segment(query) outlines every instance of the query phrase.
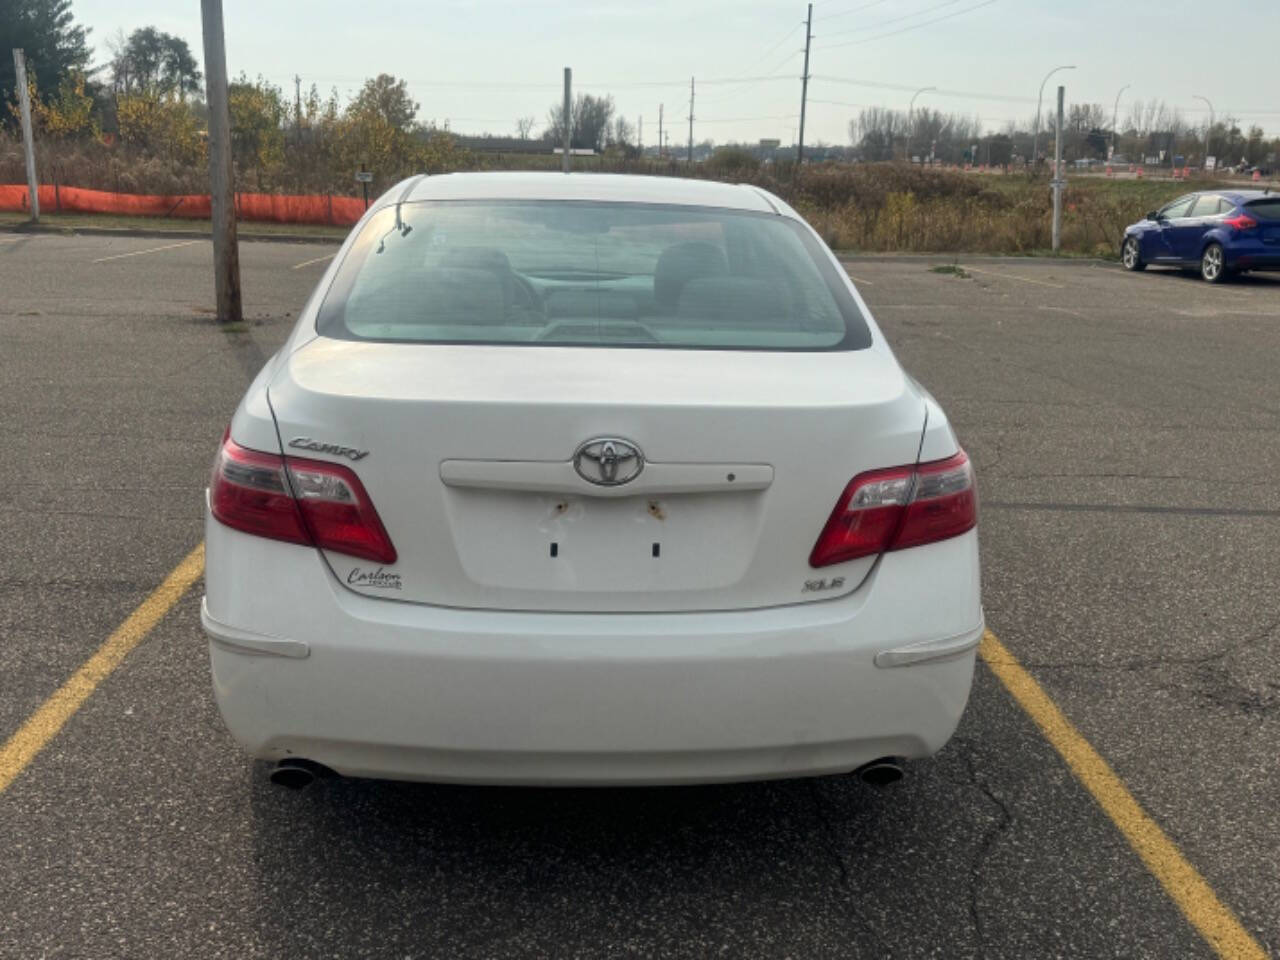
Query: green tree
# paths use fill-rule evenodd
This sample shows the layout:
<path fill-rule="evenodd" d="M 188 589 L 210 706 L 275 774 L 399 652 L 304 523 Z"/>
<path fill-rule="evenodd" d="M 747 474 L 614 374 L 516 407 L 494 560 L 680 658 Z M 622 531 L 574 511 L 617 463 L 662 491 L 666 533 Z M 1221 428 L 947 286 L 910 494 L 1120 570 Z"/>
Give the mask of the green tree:
<path fill-rule="evenodd" d="M 197 164 L 204 157 L 205 147 L 194 113 L 189 105 L 180 101 L 172 94 L 161 96 L 151 92 L 118 95 L 116 106 L 116 118 L 121 141 L 131 147 L 185 165 Z"/>
<path fill-rule="evenodd" d="M 420 105 L 409 96 L 406 82 L 388 74 L 380 74 L 375 78 L 367 80 L 350 107 L 354 112 L 366 116 L 376 116 L 393 128 L 405 132 L 411 128 Z"/>
<path fill-rule="evenodd" d="M 117 93 L 151 93 L 161 95 L 175 93 L 183 100 L 188 93 L 197 93 L 200 89 L 202 74 L 186 41 L 178 37 L 147 26 L 135 30 L 126 38 L 119 36 L 110 44 L 113 54 L 110 64 L 112 85 Z"/>
<path fill-rule="evenodd" d="M 87 134 L 96 135 L 98 131 L 94 111 L 95 104 L 93 96 L 86 90 L 86 81 L 83 73 L 75 72 L 64 75 L 55 93 L 45 98 L 35 98 L 34 111 L 38 125 L 42 131 L 56 138 L 65 139 Z"/>
<path fill-rule="evenodd" d="M 26 56 L 28 73 L 39 89 L 52 91 L 57 89 L 62 77 L 73 72 L 85 72 L 91 55 L 87 42 L 88 29 L 74 22 L 70 0 L 0 0 L 0 90 L 5 98 L 11 97 L 17 85 L 11 49 L 22 48 Z M 0 109 L 0 122 L 5 121 L 7 112 Z"/>
<path fill-rule="evenodd" d="M 237 80 L 229 85 L 228 93 L 233 159 L 242 173 L 254 172 L 258 189 L 266 189 L 270 179 L 284 164 L 284 135 L 282 127 L 287 115 L 281 90 L 260 77 L 252 83 L 242 74 Z"/>

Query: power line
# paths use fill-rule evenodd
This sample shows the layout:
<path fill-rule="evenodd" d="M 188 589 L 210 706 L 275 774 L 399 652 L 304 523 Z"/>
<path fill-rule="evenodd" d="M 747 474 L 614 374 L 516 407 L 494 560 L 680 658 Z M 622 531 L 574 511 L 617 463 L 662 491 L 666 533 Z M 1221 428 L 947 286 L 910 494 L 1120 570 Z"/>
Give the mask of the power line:
<path fill-rule="evenodd" d="M 920 88 L 916 85 L 907 85 L 815 74 L 812 79 L 835 83 L 901 92 L 913 92 Z M 999 94 L 952 90 L 936 88 L 930 92 L 942 96 L 1013 103 L 1036 103 L 1035 98 L 1021 97 Z"/>
<path fill-rule="evenodd" d="M 944 0 L 946 1 L 933 7 L 925 8 L 903 16 L 880 22 L 867 26 L 847 29 L 823 36 L 827 38 L 846 35 L 852 33 L 864 33 L 880 29 L 884 27 L 920 16 L 960 2 L 960 0 Z"/>
<path fill-rule="evenodd" d="M 789 114 L 787 115 L 761 116 L 751 117 L 717 118 L 709 119 L 699 116 L 697 121 L 701 124 L 706 123 L 736 123 L 790 119 L 796 119 L 799 114 Z"/>
<path fill-rule="evenodd" d="M 973 6 L 933 19 L 865 39 L 830 45 L 820 48 L 826 50 L 865 44 L 878 40 L 895 36 L 954 18 L 977 10 L 995 3 L 997 0 L 986 0 Z"/>
<path fill-rule="evenodd" d="M 762 54 L 757 59 L 758 62 L 764 60 L 771 55 L 798 30 L 801 25 L 805 22 L 801 21 L 795 24 L 776 42 L 772 45 Z"/>
<path fill-rule="evenodd" d="M 711 103 L 718 103 L 728 100 L 738 98 L 742 90 L 768 81 L 760 80 L 746 81 L 739 84 L 729 85 L 727 92 L 723 92 L 716 96 L 708 98 L 704 97 L 702 101 L 704 104 Z M 786 79 L 795 80 L 794 76 L 786 74 L 775 74 L 771 72 L 768 77 L 769 80 L 780 79 Z M 803 52 L 798 50 L 788 56 L 788 60 Z"/>
<path fill-rule="evenodd" d="M 824 18 L 824 21 L 836 19 L 855 14 L 887 2 L 887 0 L 872 0 L 872 2 L 854 8 L 850 10 L 840 12 Z"/>
<path fill-rule="evenodd" d="M 889 109 L 882 104 L 862 103 L 856 102 L 812 99 L 808 103 L 813 104 L 853 107 L 863 109 Z M 1008 117 L 994 117 L 974 115 L 975 118 L 986 123 L 999 124 L 1004 124 L 1016 119 Z"/>
<path fill-rule="evenodd" d="M 774 74 L 783 67 L 804 51 L 800 48 L 795 48 L 787 53 L 781 61 L 776 61 L 773 65 L 766 69 L 765 73 Z"/>
<path fill-rule="evenodd" d="M 412 86 L 425 87 L 472 89 L 479 88 L 502 89 L 518 89 L 543 88 L 560 89 L 563 84 L 545 83 L 530 83 L 522 81 L 502 81 L 480 80 L 471 81 L 449 80 L 424 80 L 407 77 L 396 77 Z M 591 80 L 590 85 L 598 87 L 619 88 L 678 86 L 686 86 L 687 80 L 619 81 Z M 717 78 L 702 81 L 707 85 L 717 85 L 764 81 L 795 78 L 787 74 L 763 75 Z M 353 77 L 310 75 L 306 79 L 315 82 L 363 83 L 370 77 Z"/>

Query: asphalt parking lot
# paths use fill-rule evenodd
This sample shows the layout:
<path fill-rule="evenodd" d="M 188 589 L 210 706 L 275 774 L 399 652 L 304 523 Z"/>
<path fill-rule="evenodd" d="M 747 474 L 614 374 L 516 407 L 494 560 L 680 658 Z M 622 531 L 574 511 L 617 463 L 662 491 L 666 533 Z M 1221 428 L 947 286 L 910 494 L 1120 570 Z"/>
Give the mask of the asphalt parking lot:
<path fill-rule="evenodd" d="M 712 956 L 745 957 L 1239 957 L 1242 940 L 1211 942 L 1198 927 L 1224 907 L 1263 956 L 1280 956 L 1280 549 L 1280 276 L 1247 277 L 1221 288 L 1160 270 L 1133 276 L 1107 265 L 962 259 L 968 277 L 932 272 L 929 260 L 856 260 L 848 266 L 905 366 L 938 396 L 979 468 L 987 623 L 1205 884 L 1171 890 L 1126 837 L 1141 835 L 1071 768 L 989 665 L 979 664 L 970 706 L 953 743 L 882 791 L 845 778 L 701 788 L 542 791 L 331 780 L 295 794 L 272 786 L 225 734 L 212 699 L 196 581 L 57 729 L 30 720 L 201 542 L 202 492 L 217 441 L 247 382 L 282 340 L 334 247 L 266 243 L 241 246 L 247 327 L 227 332 L 212 325 L 211 249 L 207 241 L 0 234 L 0 530 L 0 742 L 52 733 L 40 749 L 0 761 L 0 957 L 317 957 Z"/>

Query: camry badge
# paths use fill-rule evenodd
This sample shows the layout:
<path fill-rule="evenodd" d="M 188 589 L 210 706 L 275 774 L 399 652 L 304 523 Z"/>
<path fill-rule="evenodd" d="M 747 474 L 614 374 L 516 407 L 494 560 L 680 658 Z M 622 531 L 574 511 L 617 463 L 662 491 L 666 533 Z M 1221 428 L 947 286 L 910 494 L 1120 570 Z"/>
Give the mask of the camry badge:
<path fill-rule="evenodd" d="M 641 472 L 644 466 L 644 457 L 638 447 L 630 442 L 619 438 L 602 437 L 589 440 L 579 446 L 573 455 L 573 465 L 577 473 L 588 482 L 603 486 L 618 486 L 634 480 Z"/>
<path fill-rule="evenodd" d="M 293 448 L 302 449 L 344 457 L 353 461 L 357 461 L 368 455 L 368 451 L 336 444 L 318 441 L 306 436 L 300 436 L 290 440 L 288 445 Z"/>

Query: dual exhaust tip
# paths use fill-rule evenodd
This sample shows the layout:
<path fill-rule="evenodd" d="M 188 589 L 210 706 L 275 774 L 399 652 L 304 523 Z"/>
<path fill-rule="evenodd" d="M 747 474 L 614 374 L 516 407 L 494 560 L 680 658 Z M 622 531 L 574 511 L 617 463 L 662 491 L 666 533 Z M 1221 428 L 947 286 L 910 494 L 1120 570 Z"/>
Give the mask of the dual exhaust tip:
<path fill-rule="evenodd" d="M 302 758 L 290 758 L 279 761 L 268 777 L 273 784 L 294 790 L 302 790 L 319 777 L 328 778 L 338 776 L 335 772 L 322 764 Z M 872 761 L 856 769 L 853 774 L 866 784 L 876 787 L 885 787 L 902 779 L 904 772 L 901 758 L 884 757 Z"/>

